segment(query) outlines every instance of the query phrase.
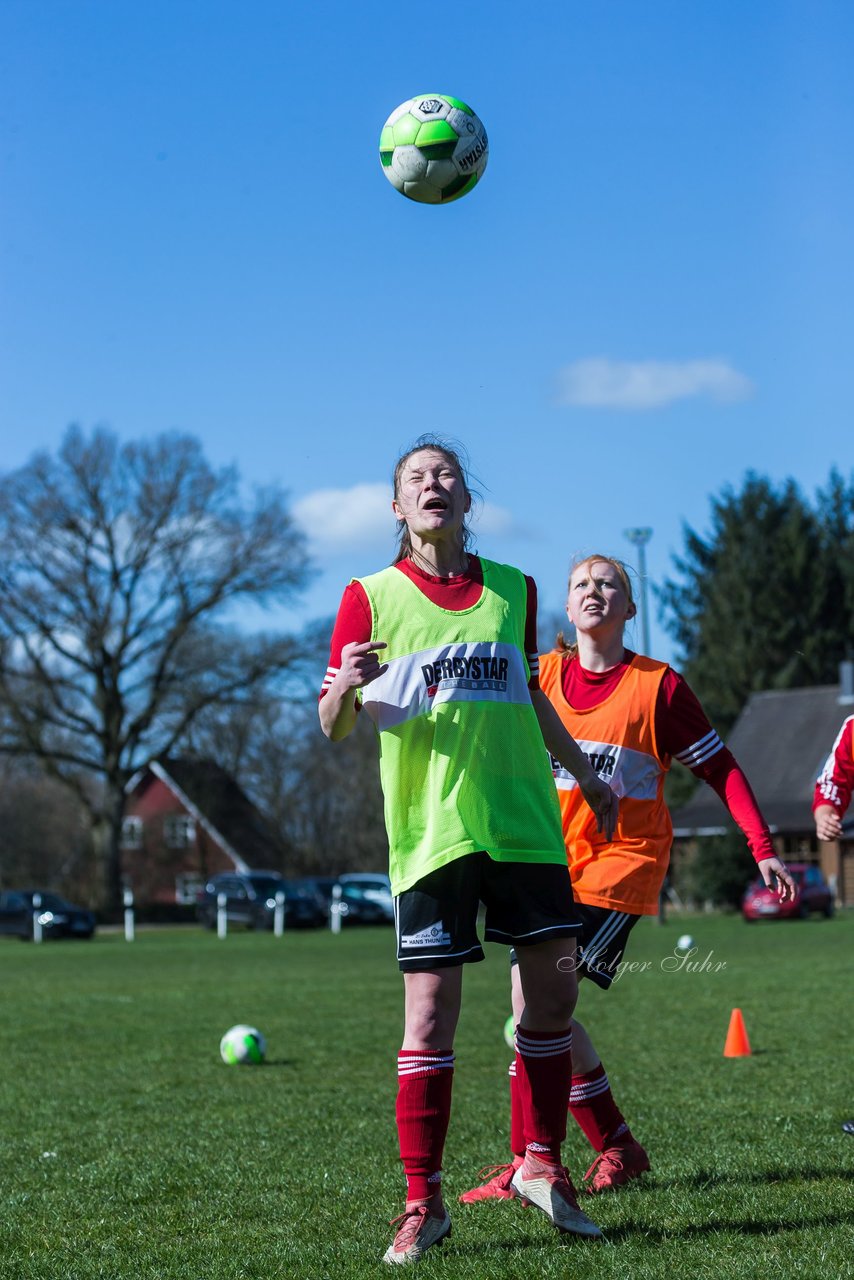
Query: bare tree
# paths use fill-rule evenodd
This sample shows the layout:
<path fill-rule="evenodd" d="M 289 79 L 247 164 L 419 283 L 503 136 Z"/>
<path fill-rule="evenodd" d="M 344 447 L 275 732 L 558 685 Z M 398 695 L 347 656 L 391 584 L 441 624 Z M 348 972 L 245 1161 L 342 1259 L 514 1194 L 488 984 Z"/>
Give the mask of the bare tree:
<path fill-rule="evenodd" d="M 72 788 L 90 815 L 107 905 L 117 905 L 121 892 L 121 829 L 125 781 L 147 759 L 168 754 L 206 707 L 257 700 L 262 690 L 272 690 L 297 661 L 298 645 L 282 634 L 245 634 L 235 628 L 238 607 L 285 603 L 306 581 L 308 567 L 304 544 L 289 515 L 284 494 L 277 487 L 257 491 L 250 503 L 242 500 L 235 468 L 212 470 L 195 438 L 174 434 L 122 445 L 110 431 L 97 430 L 88 437 L 71 427 L 56 457 L 40 452 L 24 467 L 0 478 L 0 752 L 39 758 L 48 772 Z"/>
<path fill-rule="evenodd" d="M 376 748 L 370 740 L 375 731 L 367 717 L 362 716 L 355 732 L 331 753 L 318 725 L 315 690 L 310 699 L 211 709 L 196 720 L 186 746 L 191 753 L 214 760 L 236 778 L 272 824 L 288 854 L 288 874 L 329 874 L 349 870 L 383 870 L 388 862 L 388 851 Z"/>
<path fill-rule="evenodd" d="M 319 729 L 316 706 L 308 710 L 299 763 L 298 785 L 293 788 L 286 828 L 294 845 L 303 851 L 305 872 L 353 871 L 360 870 L 382 871 L 388 867 L 388 841 L 383 815 L 383 804 L 374 726 L 366 715 L 359 716 L 355 731 L 332 752 Z"/>
<path fill-rule="evenodd" d="M 72 897 L 89 897 L 91 890 L 91 842 L 86 817 L 73 794 L 55 780 L 47 778 L 35 763 L 9 761 L 0 781 L 0 888 L 26 887 L 55 889 Z"/>

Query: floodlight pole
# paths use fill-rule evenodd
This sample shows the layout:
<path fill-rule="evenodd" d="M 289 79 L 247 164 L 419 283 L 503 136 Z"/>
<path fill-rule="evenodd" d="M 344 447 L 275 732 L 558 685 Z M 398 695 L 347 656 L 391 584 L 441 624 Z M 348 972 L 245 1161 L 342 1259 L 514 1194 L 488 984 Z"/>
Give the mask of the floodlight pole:
<path fill-rule="evenodd" d="M 653 529 L 648 527 L 638 527 L 624 530 L 624 536 L 637 548 L 638 554 L 637 558 L 638 562 L 637 567 L 640 580 L 641 598 L 641 622 L 643 653 L 649 657 L 650 643 L 650 637 L 648 607 L 648 590 L 645 548 L 653 533 Z"/>

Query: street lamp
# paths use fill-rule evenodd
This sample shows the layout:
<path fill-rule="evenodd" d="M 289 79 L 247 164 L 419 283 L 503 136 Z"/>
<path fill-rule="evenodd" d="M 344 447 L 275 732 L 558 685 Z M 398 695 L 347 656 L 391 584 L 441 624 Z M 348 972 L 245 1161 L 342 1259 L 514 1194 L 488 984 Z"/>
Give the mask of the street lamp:
<path fill-rule="evenodd" d="M 641 621 L 643 653 L 649 657 L 650 642 L 648 608 L 646 561 L 645 548 L 653 533 L 652 528 L 644 527 L 624 529 L 624 536 L 638 549 L 637 564 L 641 594 Z"/>

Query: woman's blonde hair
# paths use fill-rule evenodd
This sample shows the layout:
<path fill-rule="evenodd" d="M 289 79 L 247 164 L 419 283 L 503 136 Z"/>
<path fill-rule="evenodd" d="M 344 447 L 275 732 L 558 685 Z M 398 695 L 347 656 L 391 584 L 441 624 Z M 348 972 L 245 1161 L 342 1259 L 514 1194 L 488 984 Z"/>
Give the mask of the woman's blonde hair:
<path fill-rule="evenodd" d="M 634 594 L 628 566 L 622 561 L 611 556 L 595 553 L 575 559 L 570 567 L 567 586 L 571 586 L 572 578 L 576 571 L 583 566 L 589 566 L 595 562 L 602 562 L 611 566 L 617 574 L 625 591 L 628 600 L 631 605 L 635 606 Z M 555 647 L 557 651 L 569 657 L 573 657 L 577 654 L 578 648 L 576 642 L 568 642 L 562 630 L 556 636 Z"/>

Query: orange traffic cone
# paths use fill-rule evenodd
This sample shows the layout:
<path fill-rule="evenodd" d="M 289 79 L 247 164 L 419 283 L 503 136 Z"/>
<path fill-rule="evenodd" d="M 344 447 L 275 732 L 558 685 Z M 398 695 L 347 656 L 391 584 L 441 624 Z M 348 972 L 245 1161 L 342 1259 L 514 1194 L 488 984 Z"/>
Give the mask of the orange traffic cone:
<path fill-rule="evenodd" d="M 742 1014 L 740 1009 L 735 1008 L 732 1012 L 725 1044 L 722 1056 L 729 1057 L 748 1056 L 752 1053 Z"/>

